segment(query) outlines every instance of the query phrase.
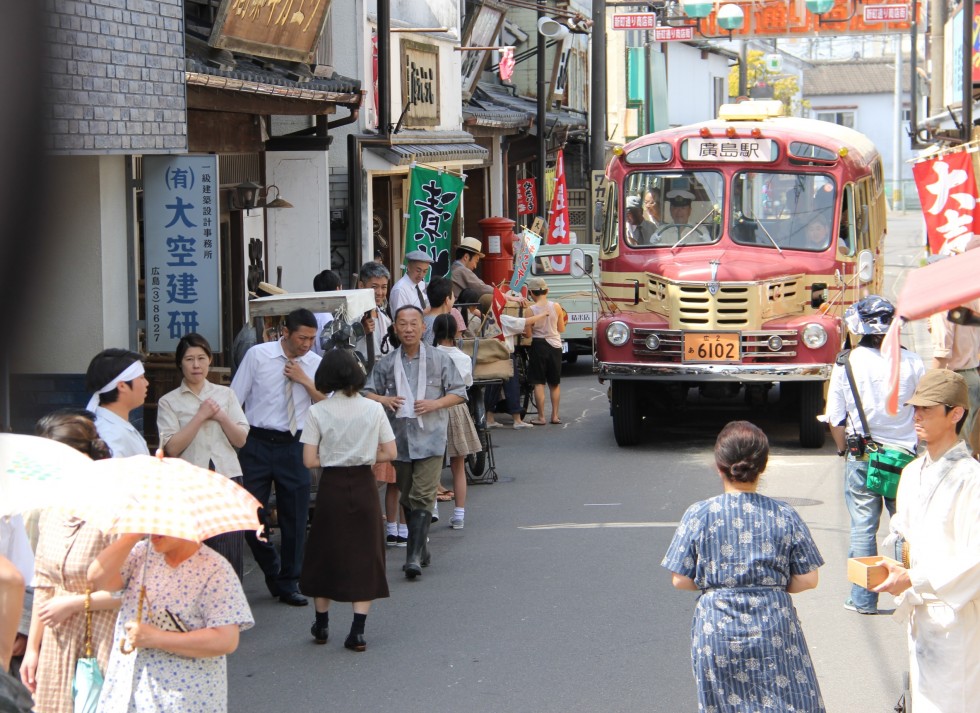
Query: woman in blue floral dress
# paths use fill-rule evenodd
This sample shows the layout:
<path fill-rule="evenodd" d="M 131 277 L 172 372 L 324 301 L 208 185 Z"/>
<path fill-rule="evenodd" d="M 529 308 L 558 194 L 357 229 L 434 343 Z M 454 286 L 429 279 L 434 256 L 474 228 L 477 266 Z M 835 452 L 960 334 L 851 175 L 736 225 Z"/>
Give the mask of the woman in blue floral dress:
<path fill-rule="evenodd" d="M 782 713 L 823 713 L 825 709 L 808 649 L 790 595 L 816 587 L 823 560 L 803 520 L 789 505 L 756 493 L 759 477 L 766 467 L 769 449 L 768 439 L 760 429 L 747 421 L 730 422 L 719 434 L 715 447 L 715 460 L 725 493 L 693 505 L 686 511 L 661 565 L 673 573 L 673 585 L 679 589 L 700 590 L 692 626 L 692 666 L 698 689 L 700 711 L 707 713 L 772 711 Z"/>

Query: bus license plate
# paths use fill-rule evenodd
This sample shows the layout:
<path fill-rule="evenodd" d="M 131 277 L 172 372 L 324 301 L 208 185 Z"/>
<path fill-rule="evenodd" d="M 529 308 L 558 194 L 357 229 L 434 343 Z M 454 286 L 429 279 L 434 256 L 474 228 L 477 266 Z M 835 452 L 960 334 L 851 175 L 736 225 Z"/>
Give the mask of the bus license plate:
<path fill-rule="evenodd" d="M 685 362 L 712 362 L 727 363 L 740 361 L 740 333 L 720 333 L 686 332 L 683 338 Z"/>

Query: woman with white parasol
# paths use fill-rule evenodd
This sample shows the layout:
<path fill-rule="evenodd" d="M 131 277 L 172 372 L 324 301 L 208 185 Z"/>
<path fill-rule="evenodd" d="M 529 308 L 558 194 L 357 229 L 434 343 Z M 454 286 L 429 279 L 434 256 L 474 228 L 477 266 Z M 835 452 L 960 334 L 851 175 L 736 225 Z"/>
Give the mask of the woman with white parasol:
<path fill-rule="evenodd" d="M 255 624 L 237 576 L 228 561 L 210 548 L 201 546 L 202 541 L 222 532 L 258 528 L 257 501 L 240 487 L 223 476 L 176 459 L 164 459 L 160 453 L 156 458 L 143 456 L 107 461 L 106 475 L 114 475 L 113 482 L 122 483 L 128 477 L 124 495 L 112 504 L 110 530 L 122 535 L 99 555 L 87 574 L 94 589 L 124 589 L 113 648 L 99 704 L 100 713 L 120 711 L 151 711 L 221 713 L 227 710 L 226 655 L 237 649 L 240 632 Z M 145 540 L 141 532 L 155 533 Z"/>

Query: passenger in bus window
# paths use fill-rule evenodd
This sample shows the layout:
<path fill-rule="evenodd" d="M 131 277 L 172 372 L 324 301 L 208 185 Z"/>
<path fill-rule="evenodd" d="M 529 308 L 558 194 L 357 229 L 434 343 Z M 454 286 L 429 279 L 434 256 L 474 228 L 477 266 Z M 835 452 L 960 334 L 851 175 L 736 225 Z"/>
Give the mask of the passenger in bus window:
<path fill-rule="evenodd" d="M 661 202 L 662 192 L 660 188 L 652 188 L 645 191 L 643 202 L 645 218 L 656 226 L 658 226 L 663 222 L 661 208 Z"/>
<path fill-rule="evenodd" d="M 639 196 L 628 196 L 626 202 L 626 239 L 632 245 L 647 245 L 652 243 L 656 232 L 656 226 L 650 221 L 645 219 L 641 200 Z"/>

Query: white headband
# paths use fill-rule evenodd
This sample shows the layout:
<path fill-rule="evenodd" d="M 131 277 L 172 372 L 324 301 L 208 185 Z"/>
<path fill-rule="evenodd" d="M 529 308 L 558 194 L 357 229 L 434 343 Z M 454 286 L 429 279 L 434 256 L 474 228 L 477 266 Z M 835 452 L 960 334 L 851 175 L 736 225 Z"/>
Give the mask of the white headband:
<path fill-rule="evenodd" d="M 119 383 L 131 381 L 144 374 L 145 370 L 142 361 L 137 360 L 131 364 L 116 377 L 95 393 L 93 394 L 86 407 L 89 411 L 94 412 L 99 405 L 99 396 L 104 393 L 107 393 L 117 388 Z"/>

